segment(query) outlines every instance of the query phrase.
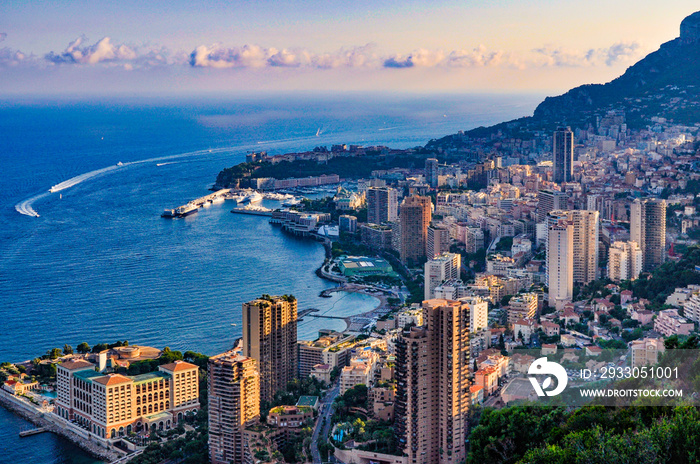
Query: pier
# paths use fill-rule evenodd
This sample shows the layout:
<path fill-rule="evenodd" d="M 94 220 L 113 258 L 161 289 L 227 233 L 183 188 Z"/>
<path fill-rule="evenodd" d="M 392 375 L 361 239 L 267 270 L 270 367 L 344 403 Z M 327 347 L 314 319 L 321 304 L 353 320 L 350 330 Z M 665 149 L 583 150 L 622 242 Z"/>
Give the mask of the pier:
<path fill-rule="evenodd" d="M 37 428 L 25 430 L 20 431 L 19 434 L 20 437 L 25 437 L 43 433 L 47 431 L 45 427 L 41 427 Z"/>
<path fill-rule="evenodd" d="M 231 210 L 231 213 L 239 214 L 243 214 L 272 217 L 272 211 L 257 210 L 251 209 L 249 209 L 235 208 Z"/>
<path fill-rule="evenodd" d="M 196 210 L 202 207 L 206 204 L 212 203 L 216 200 L 220 198 L 223 200 L 227 199 L 232 189 L 221 189 L 215 192 L 191 201 L 172 210 L 168 209 L 161 215 L 162 217 L 171 218 L 183 217 L 189 214 L 192 209 Z"/>

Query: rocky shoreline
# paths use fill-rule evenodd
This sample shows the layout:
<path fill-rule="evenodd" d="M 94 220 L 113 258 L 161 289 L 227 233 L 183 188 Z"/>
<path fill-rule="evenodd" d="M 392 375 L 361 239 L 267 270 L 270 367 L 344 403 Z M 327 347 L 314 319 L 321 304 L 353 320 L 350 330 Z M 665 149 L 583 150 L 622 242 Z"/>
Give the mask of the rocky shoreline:
<path fill-rule="evenodd" d="M 30 422 L 39 427 L 45 428 L 47 432 L 53 433 L 69 440 L 84 451 L 97 459 L 107 462 L 111 462 L 120 458 L 120 454 L 109 450 L 80 436 L 37 414 L 30 411 L 26 408 L 19 405 L 14 401 L 6 396 L 4 393 L 0 395 L 0 405 L 14 414 Z"/>

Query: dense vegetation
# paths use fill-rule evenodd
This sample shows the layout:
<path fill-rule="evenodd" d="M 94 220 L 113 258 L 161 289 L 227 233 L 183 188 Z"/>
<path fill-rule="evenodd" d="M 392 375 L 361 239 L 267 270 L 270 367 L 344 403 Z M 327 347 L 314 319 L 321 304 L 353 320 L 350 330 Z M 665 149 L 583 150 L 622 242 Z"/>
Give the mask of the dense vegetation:
<path fill-rule="evenodd" d="M 467 464 L 485 463 L 503 464 L 528 463 L 532 464 L 643 463 L 686 463 L 697 462 L 700 457 L 700 412 L 695 407 L 679 407 L 675 408 L 653 407 L 606 408 L 601 406 L 590 406 L 571 411 L 560 408 L 545 408 L 534 406 L 520 406 L 497 410 L 487 410 L 483 412 L 478 425 L 471 434 Z"/>

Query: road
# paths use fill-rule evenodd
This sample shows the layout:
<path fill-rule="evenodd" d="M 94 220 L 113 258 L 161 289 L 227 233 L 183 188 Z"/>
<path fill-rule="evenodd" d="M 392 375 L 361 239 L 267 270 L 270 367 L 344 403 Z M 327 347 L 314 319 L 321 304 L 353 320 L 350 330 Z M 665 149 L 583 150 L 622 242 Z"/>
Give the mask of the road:
<path fill-rule="evenodd" d="M 319 416 L 313 432 L 311 446 L 311 452 L 314 464 L 322 464 L 320 454 L 317 445 L 320 438 L 326 441 L 331 427 L 331 418 L 333 406 L 333 402 L 339 394 L 339 383 L 336 383 L 326 394 L 321 403 Z"/>

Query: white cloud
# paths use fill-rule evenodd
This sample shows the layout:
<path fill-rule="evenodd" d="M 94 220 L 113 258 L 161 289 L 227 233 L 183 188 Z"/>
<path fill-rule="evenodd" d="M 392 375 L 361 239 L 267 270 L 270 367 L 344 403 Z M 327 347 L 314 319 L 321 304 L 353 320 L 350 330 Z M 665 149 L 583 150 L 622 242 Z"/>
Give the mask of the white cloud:
<path fill-rule="evenodd" d="M 27 62 L 28 58 L 24 53 L 18 50 L 14 50 L 7 47 L 3 47 L 5 48 L 0 48 L 0 67 L 5 66 L 16 66 Z"/>
<path fill-rule="evenodd" d="M 590 49 L 585 51 L 569 50 L 559 47 L 547 46 L 532 50 L 535 54 L 534 61 L 534 65 L 561 67 L 573 67 L 612 66 L 619 63 L 630 62 L 641 57 L 642 51 L 641 45 L 637 42 L 618 42 L 606 48 Z"/>

